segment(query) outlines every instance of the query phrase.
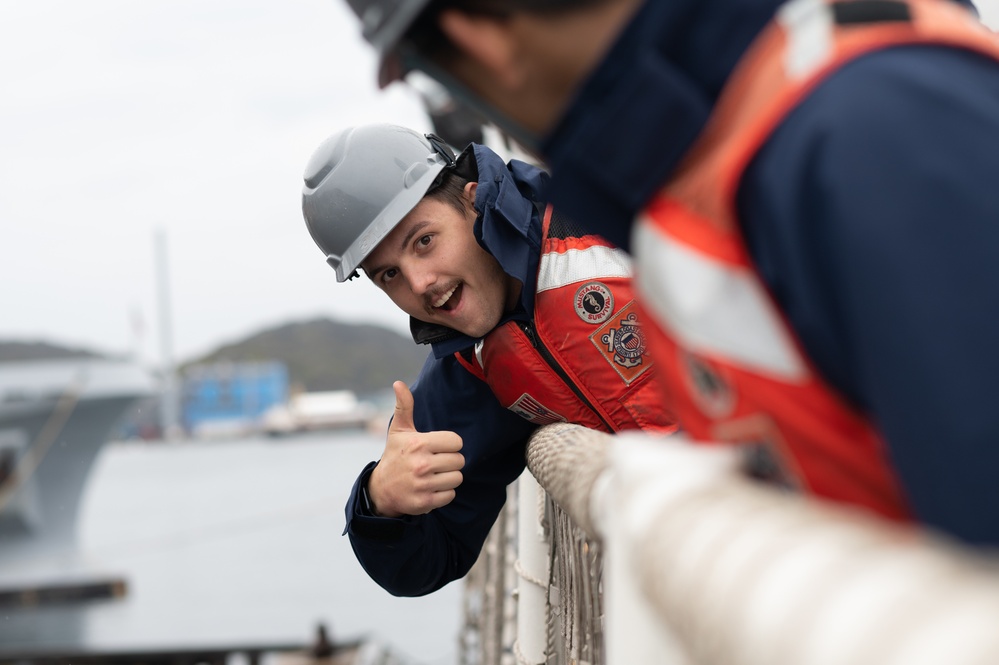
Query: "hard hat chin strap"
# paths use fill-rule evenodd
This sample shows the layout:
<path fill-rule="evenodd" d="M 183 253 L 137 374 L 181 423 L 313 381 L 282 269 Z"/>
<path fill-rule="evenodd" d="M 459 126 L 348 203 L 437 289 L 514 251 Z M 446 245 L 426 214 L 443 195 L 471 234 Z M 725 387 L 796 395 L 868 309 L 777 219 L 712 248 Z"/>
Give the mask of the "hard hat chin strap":
<path fill-rule="evenodd" d="M 429 142 L 434 151 L 438 154 L 445 160 L 447 168 L 452 168 L 456 165 L 456 160 L 454 152 L 443 139 L 432 133 L 429 133 L 424 136 Z"/>

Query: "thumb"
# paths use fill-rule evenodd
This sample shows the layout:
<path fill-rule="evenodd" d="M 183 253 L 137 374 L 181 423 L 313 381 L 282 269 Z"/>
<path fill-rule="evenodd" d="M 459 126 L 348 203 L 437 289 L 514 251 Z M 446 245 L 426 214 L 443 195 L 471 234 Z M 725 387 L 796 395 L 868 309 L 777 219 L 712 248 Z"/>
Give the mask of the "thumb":
<path fill-rule="evenodd" d="M 413 419 L 414 398 L 408 386 L 403 381 L 397 381 L 393 383 L 396 400 L 396 403 L 392 421 L 390 431 L 415 431 L 415 425 Z"/>

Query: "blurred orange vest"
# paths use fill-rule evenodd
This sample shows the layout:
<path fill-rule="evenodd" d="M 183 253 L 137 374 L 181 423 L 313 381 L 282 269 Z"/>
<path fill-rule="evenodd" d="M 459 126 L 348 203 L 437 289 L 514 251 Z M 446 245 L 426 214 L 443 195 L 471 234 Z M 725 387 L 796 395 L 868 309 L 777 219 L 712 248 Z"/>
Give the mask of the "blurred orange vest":
<path fill-rule="evenodd" d="M 937 44 L 972 50 L 999 59 L 997 39 L 962 6 L 938 0 L 851 0 L 833 3 L 805 0 L 787 4 L 749 50 L 732 75 L 707 126 L 676 173 L 640 216 L 633 239 L 641 298 L 648 313 L 648 335 L 668 402 L 685 430 L 698 440 L 746 443 L 747 459 L 757 474 L 838 501 L 865 506 L 891 518 L 908 519 L 910 510 L 889 462 L 885 444 L 873 426 L 818 375 L 757 272 L 743 242 L 734 201 L 744 170 L 773 131 L 808 93 L 842 65 L 872 51 L 898 45 Z"/>

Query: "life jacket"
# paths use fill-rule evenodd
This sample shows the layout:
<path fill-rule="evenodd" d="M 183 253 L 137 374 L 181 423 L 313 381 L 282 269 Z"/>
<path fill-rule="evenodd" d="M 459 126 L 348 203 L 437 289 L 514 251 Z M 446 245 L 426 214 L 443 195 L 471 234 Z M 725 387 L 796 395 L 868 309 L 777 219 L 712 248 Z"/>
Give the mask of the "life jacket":
<path fill-rule="evenodd" d="M 901 45 L 942 45 L 965 49 L 999 59 L 997 39 L 962 6 L 935 0 L 849 0 L 843 1 L 799 0 L 784 6 L 747 52 L 732 75 L 705 130 L 671 179 L 640 215 L 633 239 L 638 269 L 637 286 L 649 316 L 648 334 L 665 396 L 685 431 L 700 441 L 742 442 L 758 474 L 837 501 L 861 505 L 894 519 L 910 519 L 910 507 L 891 468 L 884 440 L 870 422 L 819 376 L 755 268 L 740 231 L 734 202 L 744 170 L 782 120 L 820 83 L 846 63 L 873 51 Z"/>
<path fill-rule="evenodd" d="M 633 290 L 630 257 L 598 236 L 582 234 L 548 207 L 543 215 L 542 250 L 538 270 L 533 322 L 510 320 L 494 329 L 470 350 L 454 354 L 464 367 L 487 383 L 502 405 L 537 425 L 566 422 L 604 431 L 635 429 L 667 431 L 675 430 L 673 418 L 662 406 L 653 378 L 655 371 L 647 347 L 641 314 Z"/>

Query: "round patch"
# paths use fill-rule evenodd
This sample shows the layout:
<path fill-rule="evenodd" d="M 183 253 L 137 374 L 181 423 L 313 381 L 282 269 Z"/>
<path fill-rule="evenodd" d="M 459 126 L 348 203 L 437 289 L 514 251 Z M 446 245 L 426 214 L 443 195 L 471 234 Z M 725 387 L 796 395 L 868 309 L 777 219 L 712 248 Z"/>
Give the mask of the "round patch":
<path fill-rule="evenodd" d="M 613 297 L 609 289 L 603 284 L 599 282 L 590 282 L 579 288 L 574 297 L 574 307 L 577 314 L 583 321 L 594 324 L 599 324 L 604 322 L 612 315 L 614 307 Z"/>
<path fill-rule="evenodd" d="M 733 411 L 736 405 L 736 396 L 734 388 L 724 375 L 722 368 L 715 366 L 706 360 L 680 349 L 680 362 L 688 391 L 700 410 L 707 416 L 717 419 L 728 417 Z"/>

